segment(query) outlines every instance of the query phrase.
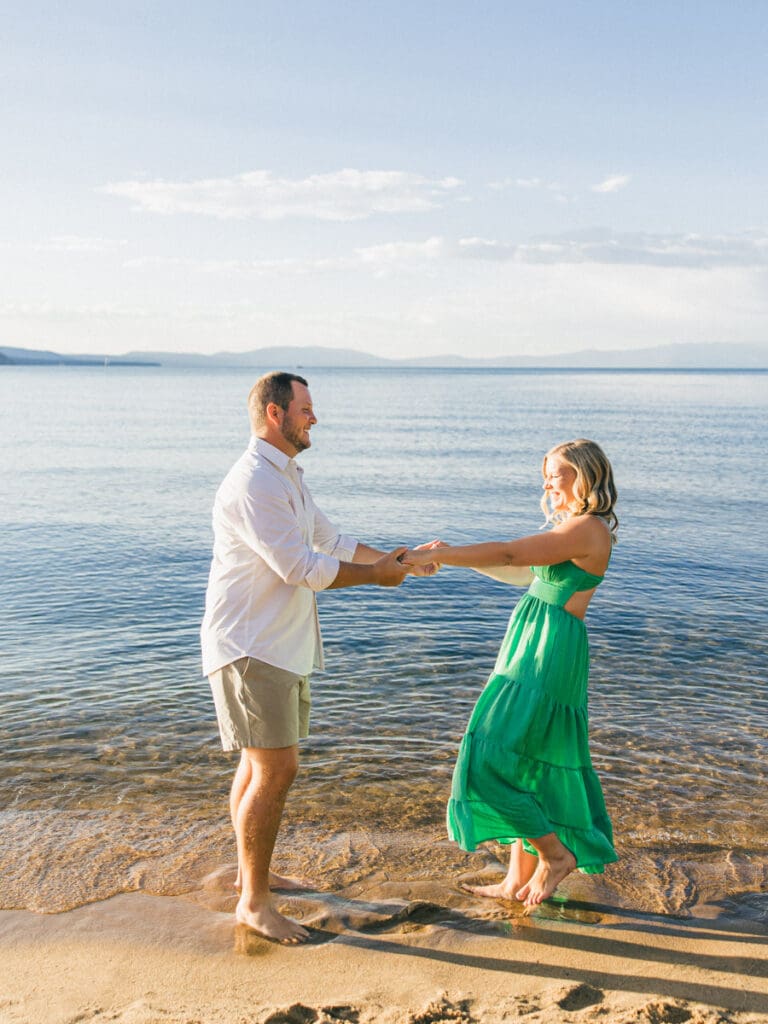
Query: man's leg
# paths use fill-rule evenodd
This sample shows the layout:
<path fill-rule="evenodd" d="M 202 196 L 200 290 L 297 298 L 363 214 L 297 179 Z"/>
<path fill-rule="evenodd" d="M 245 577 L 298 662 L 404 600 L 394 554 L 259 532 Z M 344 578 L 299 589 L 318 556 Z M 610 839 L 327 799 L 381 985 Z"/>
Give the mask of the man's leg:
<path fill-rule="evenodd" d="M 251 777 L 251 764 L 246 750 L 242 750 L 239 764 L 232 783 L 230 794 L 230 812 L 233 828 L 237 834 L 237 816 L 240 803 L 248 787 Z M 234 886 L 239 893 L 242 887 L 242 872 L 238 855 L 237 875 Z"/>
<path fill-rule="evenodd" d="M 233 780 L 230 795 L 230 811 L 233 828 L 237 833 L 237 815 L 240 804 L 250 782 L 252 772 L 250 759 L 244 749 L 241 753 L 241 759 Z M 296 891 L 311 888 L 310 883 L 302 879 L 282 875 L 270 870 L 269 875 L 269 886 L 274 890 Z M 233 886 L 239 893 L 242 889 L 242 872 L 238 857 L 237 876 Z"/>
<path fill-rule="evenodd" d="M 279 748 L 247 748 L 243 750 L 233 786 L 232 803 L 242 887 L 241 895 L 236 910 L 236 917 L 239 922 L 267 937 L 285 943 L 295 944 L 307 938 L 309 933 L 299 924 L 282 915 L 274 908 L 269 887 L 270 864 L 287 794 L 298 770 L 298 746 Z M 235 799 L 236 787 L 242 787 L 249 771 L 250 775 L 239 800 Z M 242 763 L 247 760 L 247 769 Z"/>

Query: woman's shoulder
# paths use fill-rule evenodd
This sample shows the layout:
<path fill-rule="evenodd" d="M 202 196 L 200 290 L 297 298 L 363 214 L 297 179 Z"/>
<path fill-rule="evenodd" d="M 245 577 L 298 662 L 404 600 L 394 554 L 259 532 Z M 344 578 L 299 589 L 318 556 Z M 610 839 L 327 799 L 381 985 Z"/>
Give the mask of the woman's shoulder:
<path fill-rule="evenodd" d="M 568 534 L 578 553 L 574 552 L 570 560 L 576 567 L 592 575 L 602 576 L 609 562 L 612 549 L 612 539 L 609 525 L 603 517 L 591 514 L 571 517 L 558 525 L 557 529 Z"/>
<path fill-rule="evenodd" d="M 611 544 L 611 533 L 609 524 L 604 517 L 590 513 L 580 515 L 573 515 L 559 523 L 555 528 L 558 532 L 567 533 L 572 536 L 583 538 L 589 541 L 593 541 L 598 544 L 603 543 Z"/>

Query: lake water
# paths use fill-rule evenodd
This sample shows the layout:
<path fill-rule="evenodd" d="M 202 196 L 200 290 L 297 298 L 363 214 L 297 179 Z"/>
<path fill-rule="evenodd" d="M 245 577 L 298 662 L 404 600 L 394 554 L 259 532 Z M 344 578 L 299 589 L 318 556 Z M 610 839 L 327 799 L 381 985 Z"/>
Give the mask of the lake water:
<path fill-rule="evenodd" d="M 768 919 L 764 894 L 768 886 L 768 695 L 766 688 L 768 589 L 761 518 L 767 495 L 763 462 L 768 446 L 768 376 L 764 373 L 553 372 L 307 369 L 319 422 L 301 464 L 318 503 L 345 531 L 381 548 L 433 539 L 464 542 L 534 533 L 540 525 L 541 455 L 553 444 L 578 435 L 595 438 L 612 458 L 619 490 L 620 543 L 587 618 L 591 647 L 591 741 L 622 859 L 597 880 L 571 876 L 564 888 L 581 901 L 682 914 L 707 901 Z M 168 893 L 197 891 L 208 873 L 235 863 L 226 803 L 234 756 L 221 753 L 208 685 L 200 671 L 198 635 L 211 547 L 210 510 L 217 485 L 249 440 L 244 400 L 256 374 L 251 371 L 4 367 L 0 369 L 0 601 L 0 700 L 1 906 L 55 911 L 131 889 Z M 445 568 L 435 580 L 409 580 L 397 591 L 362 588 L 319 595 L 328 669 L 313 679 L 313 721 L 278 851 L 284 866 L 317 876 L 328 888 L 443 899 L 474 911 L 445 885 L 462 872 L 498 869 L 494 847 L 467 856 L 445 840 L 442 822 L 456 748 L 469 712 L 492 666 L 518 591 L 469 572 Z"/>

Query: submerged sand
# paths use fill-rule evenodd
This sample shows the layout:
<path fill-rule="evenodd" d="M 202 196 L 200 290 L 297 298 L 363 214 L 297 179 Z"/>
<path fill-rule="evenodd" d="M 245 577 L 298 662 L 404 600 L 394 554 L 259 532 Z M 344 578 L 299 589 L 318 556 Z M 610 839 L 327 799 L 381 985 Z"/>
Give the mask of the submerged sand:
<path fill-rule="evenodd" d="M 547 903 L 526 917 L 521 907 L 479 900 L 465 911 L 452 908 L 444 901 L 388 897 L 379 882 L 375 893 L 310 891 L 282 896 L 280 906 L 312 928 L 312 943 L 301 947 L 279 947 L 233 923 L 230 867 L 210 875 L 195 892 L 175 897 L 128 893 L 55 915 L 13 910 L 0 912 L 0 1021 L 4 1024 L 279 1024 L 423 1024 L 488 1022 L 598 1022 L 652 1024 L 754 1024 L 768 1020 L 768 928 L 762 918 L 730 917 L 718 906 L 698 907 L 697 915 L 683 920 L 636 910 L 622 910 L 570 898 L 567 903 Z"/>

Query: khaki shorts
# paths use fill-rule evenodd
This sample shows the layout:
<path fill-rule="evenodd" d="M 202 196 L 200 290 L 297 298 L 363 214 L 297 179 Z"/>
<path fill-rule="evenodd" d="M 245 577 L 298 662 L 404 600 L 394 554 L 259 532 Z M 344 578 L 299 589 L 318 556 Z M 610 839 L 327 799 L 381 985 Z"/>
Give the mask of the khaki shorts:
<path fill-rule="evenodd" d="M 280 748 L 296 745 L 299 739 L 308 736 L 311 698 L 309 676 L 300 676 L 250 657 L 244 657 L 212 673 L 209 678 L 215 704 L 222 746 L 225 751 L 239 750 L 245 748 Z"/>

